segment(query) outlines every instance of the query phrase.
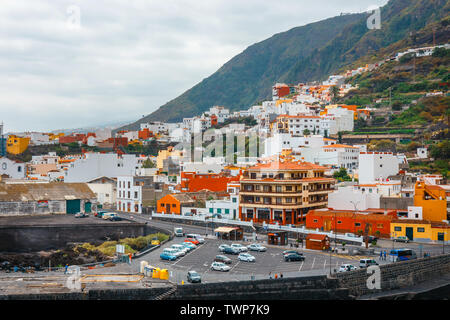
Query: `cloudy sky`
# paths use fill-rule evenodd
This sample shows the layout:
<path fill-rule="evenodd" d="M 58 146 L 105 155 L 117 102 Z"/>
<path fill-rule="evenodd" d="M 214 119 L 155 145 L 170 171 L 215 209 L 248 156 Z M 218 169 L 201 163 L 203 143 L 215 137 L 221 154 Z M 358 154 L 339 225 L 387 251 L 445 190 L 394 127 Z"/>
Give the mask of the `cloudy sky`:
<path fill-rule="evenodd" d="M 74 128 L 135 120 L 154 111 L 163 104 L 179 95 L 214 72 L 230 59 L 250 45 L 291 28 L 338 15 L 342 12 L 362 12 L 373 6 L 384 5 L 388 0 L 318 0 L 281 0 L 277 1 L 257 0 L 167 0 L 163 1 L 143 0 L 32 0 L 2 0 L 0 8 L 0 121 L 4 122 L 6 132 L 35 131 L 48 131 L 63 128 Z"/>

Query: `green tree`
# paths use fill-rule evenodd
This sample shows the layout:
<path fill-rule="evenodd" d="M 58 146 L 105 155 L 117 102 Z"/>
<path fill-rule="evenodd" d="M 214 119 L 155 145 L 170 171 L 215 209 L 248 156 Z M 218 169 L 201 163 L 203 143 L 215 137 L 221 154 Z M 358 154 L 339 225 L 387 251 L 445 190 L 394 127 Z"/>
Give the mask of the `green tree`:
<path fill-rule="evenodd" d="M 342 167 L 338 170 L 339 171 L 334 172 L 333 176 L 336 180 L 341 181 L 350 181 L 352 180 L 350 176 L 348 174 L 346 168 Z"/>
<path fill-rule="evenodd" d="M 303 135 L 306 136 L 311 134 L 310 130 L 309 129 L 305 129 L 304 131 L 303 129 Z"/>
<path fill-rule="evenodd" d="M 335 103 L 336 103 L 339 97 L 339 88 L 336 86 L 332 86 L 330 89 L 330 93 L 332 98 L 332 102 Z"/>
<path fill-rule="evenodd" d="M 143 168 L 154 168 L 156 167 L 156 163 L 149 158 L 145 160 L 142 165 Z"/>

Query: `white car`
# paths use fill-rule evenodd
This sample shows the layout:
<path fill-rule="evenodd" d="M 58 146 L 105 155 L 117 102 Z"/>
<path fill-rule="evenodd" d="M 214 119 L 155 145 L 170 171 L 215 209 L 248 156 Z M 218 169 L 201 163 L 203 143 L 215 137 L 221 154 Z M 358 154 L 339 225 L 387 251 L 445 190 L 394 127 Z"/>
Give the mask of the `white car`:
<path fill-rule="evenodd" d="M 251 244 L 247 246 L 248 249 L 252 251 L 254 251 L 263 252 L 267 250 L 267 248 L 259 244 L 255 243 L 253 244 Z"/>
<path fill-rule="evenodd" d="M 247 252 L 248 250 L 248 248 L 240 244 L 231 244 L 231 247 L 236 249 L 240 252 Z"/>
<path fill-rule="evenodd" d="M 165 253 L 176 256 L 177 258 L 184 255 L 183 252 L 180 251 L 173 248 L 167 248 L 163 250 L 163 253 Z"/>
<path fill-rule="evenodd" d="M 221 244 L 218 248 L 220 252 L 223 252 L 225 248 L 230 247 L 229 245 L 225 244 Z"/>
<path fill-rule="evenodd" d="M 183 252 L 183 256 L 189 252 L 189 249 L 180 244 L 174 244 L 170 247 L 172 248 L 179 251 Z"/>
<path fill-rule="evenodd" d="M 211 265 L 211 269 L 214 270 L 219 271 L 223 271 L 225 272 L 231 270 L 231 267 L 221 262 L 213 262 Z"/>
<path fill-rule="evenodd" d="M 238 260 L 248 262 L 255 262 L 255 257 L 247 253 L 241 253 L 240 255 L 239 253 Z"/>
<path fill-rule="evenodd" d="M 350 271 L 357 270 L 357 267 L 354 266 L 350 264 L 345 264 L 341 265 L 338 271 L 339 272 L 345 272 Z"/>

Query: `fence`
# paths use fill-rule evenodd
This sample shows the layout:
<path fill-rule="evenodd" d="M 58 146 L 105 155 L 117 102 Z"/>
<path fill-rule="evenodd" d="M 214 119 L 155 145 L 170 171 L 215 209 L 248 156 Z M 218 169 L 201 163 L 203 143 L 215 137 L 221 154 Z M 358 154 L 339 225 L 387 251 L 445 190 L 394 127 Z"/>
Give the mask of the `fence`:
<path fill-rule="evenodd" d="M 304 226 L 300 227 L 293 227 L 290 225 L 285 225 L 269 224 L 263 223 L 263 228 L 267 228 L 269 230 L 279 230 L 291 232 L 295 233 L 308 234 L 315 234 L 326 235 L 332 240 L 337 239 L 335 240 L 350 243 L 355 242 L 353 243 L 363 244 L 363 237 L 359 237 L 357 236 L 353 237 L 340 234 L 336 234 L 332 231 L 328 232 L 319 231 L 319 229 L 311 230 L 313 229 L 306 229 Z"/>
<path fill-rule="evenodd" d="M 242 226 L 253 227 L 253 223 L 251 220 L 250 222 L 237 220 L 227 219 L 215 217 L 213 219 L 206 215 L 200 215 L 186 216 L 175 214 L 171 214 L 157 213 L 153 212 L 152 214 L 152 218 L 176 219 L 178 220 L 193 221 L 209 223 L 210 222 Z"/>

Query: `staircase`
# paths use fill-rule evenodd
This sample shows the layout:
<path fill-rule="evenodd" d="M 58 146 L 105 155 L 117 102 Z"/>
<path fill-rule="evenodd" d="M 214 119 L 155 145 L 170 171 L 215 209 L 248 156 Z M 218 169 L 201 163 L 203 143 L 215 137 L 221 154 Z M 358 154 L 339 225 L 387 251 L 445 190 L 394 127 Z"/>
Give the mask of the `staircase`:
<path fill-rule="evenodd" d="M 177 289 L 176 285 L 174 285 L 174 286 L 164 293 L 159 295 L 154 298 L 154 300 L 162 300 L 166 299 L 166 298 L 174 293 Z"/>

